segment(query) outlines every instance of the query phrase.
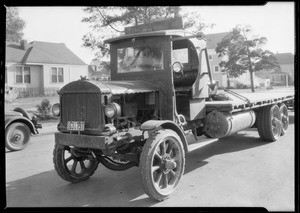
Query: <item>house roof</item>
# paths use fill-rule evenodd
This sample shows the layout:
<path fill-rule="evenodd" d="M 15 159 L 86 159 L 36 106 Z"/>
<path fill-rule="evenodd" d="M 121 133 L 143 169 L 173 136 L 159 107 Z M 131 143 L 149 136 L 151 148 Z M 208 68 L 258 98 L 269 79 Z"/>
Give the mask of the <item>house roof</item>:
<path fill-rule="evenodd" d="M 84 62 L 69 49 L 68 49 L 64 43 L 55 43 L 36 41 L 34 41 L 28 44 L 28 48 L 25 50 L 19 46 L 15 44 L 10 44 L 6 45 L 6 61 L 11 62 L 17 62 L 25 64 L 32 63 L 38 63 L 61 64 L 82 65 L 86 65 Z"/>
<path fill-rule="evenodd" d="M 207 49 L 216 49 L 218 43 L 221 42 L 224 37 L 230 33 L 228 32 L 223 32 L 223 33 L 207 34 L 204 36 L 206 37 L 206 41 Z"/>
<path fill-rule="evenodd" d="M 294 64 L 294 55 L 291 53 L 277 53 L 279 54 L 275 54 L 275 58 L 276 57 L 279 64 Z"/>

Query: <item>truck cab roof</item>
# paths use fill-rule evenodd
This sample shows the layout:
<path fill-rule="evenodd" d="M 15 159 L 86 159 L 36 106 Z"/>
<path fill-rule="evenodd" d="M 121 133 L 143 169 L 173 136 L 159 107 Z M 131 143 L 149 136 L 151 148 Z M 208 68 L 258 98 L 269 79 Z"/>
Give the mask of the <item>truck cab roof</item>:
<path fill-rule="evenodd" d="M 170 30 L 164 30 L 145 32 L 137 33 L 133 34 L 129 34 L 120 36 L 113 38 L 108 39 L 103 42 L 108 43 L 112 43 L 120 41 L 126 39 L 130 39 L 138 37 L 144 37 L 163 36 L 173 36 L 178 37 L 193 36 L 194 34 L 190 32 L 180 29 L 174 29 Z"/>

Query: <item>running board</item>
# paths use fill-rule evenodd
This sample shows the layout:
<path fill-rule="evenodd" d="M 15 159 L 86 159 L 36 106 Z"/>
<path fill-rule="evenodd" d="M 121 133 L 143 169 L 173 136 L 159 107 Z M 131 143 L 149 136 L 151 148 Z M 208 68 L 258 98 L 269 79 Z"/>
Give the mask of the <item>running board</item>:
<path fill-rule="evenodd" d="M 186 135 L 186 136 L 188 143 L 188 152 L 190 152 L 207 145 L 217 141 L 219 139 L 217 138 L 213 138 L 215 139 L 209 138 L 208 138 L 205 136 L 204 135 L 200 137 L 197 137 L 197 141 L 195 138 L 193 134 L 190 134 Z"/>

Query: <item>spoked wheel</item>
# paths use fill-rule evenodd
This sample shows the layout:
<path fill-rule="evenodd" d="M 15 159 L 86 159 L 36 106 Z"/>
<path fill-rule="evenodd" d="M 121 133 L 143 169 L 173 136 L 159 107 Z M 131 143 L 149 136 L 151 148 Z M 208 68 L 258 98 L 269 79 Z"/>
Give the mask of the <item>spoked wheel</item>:
<path fill-rule="evenodd" d="M 281 117 L 281 135 L 284 135 L 287 131 L 289 123 L 288 109 L 286 105 L 282 103 L 279 108 L 280 113 Z"/>
<path fill-rule="evenodd" d="M 78 148 L 66 146 L 61 146 L 56 144 L 53 153 L 53 158 L 54 166 L 58 174 L 65 180 L 69 182 L 75 183 L 80 182 L 86 180 L 93 175 L 98 166 L 98 161 L 93 156 L 78 149 Z"/>
<path fill-rule="evenodd" d="M 6 129 L 5 134 L 5 147 L 11 151 L 18 151 L 24 149 L 28 144 L 30 140 L 30 136 L 31 132 L 29 128 L 26 124 L 18 122 L 10 124 Z"/>
<path fill-rule="evenodd" d="M 258 111 L 257 120 L 257 126 L 260 137 L 263 141 L 268 141 L 272 142 L 277 140 L 280 137 L 281 133 L 281 117 L 279 109 L 280 108 L 276 105 L 271 105 L 262 108 Z"/>
<path fill-rule="evenodd" d="M 177 188 L 184 171 L 185 161 L 185 156 L 183 146 L 180 138 L 174 131 L 170 130 L 159 130 L 147 139 L 142 151 L 140 159 L 140 168 L 142 179 L 143 188 L 148 196 L 154 199 L 161 201 L 166 199 L 170 197 Z"/>

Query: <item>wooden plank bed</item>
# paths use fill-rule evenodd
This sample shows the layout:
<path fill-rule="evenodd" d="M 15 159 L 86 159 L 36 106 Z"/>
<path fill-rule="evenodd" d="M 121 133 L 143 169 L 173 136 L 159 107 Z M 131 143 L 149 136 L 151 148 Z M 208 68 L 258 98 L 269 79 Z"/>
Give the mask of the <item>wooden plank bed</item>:
<path fill-rule="evenodd" d="M 231 91 L 221 90 L 216 94 L 225 97 L 225 96 L 229 98 L 229 100 L 215 101 L 207 101 L 205 102 L 207 112 L 214 111 L 214 110 L 226 112 L 234 112 L 252 109 L 258 108 L 264 106 L 294 99 L 294 90 L 274 91 L 262 91 L 254 93 L 238 93 Z"/>

